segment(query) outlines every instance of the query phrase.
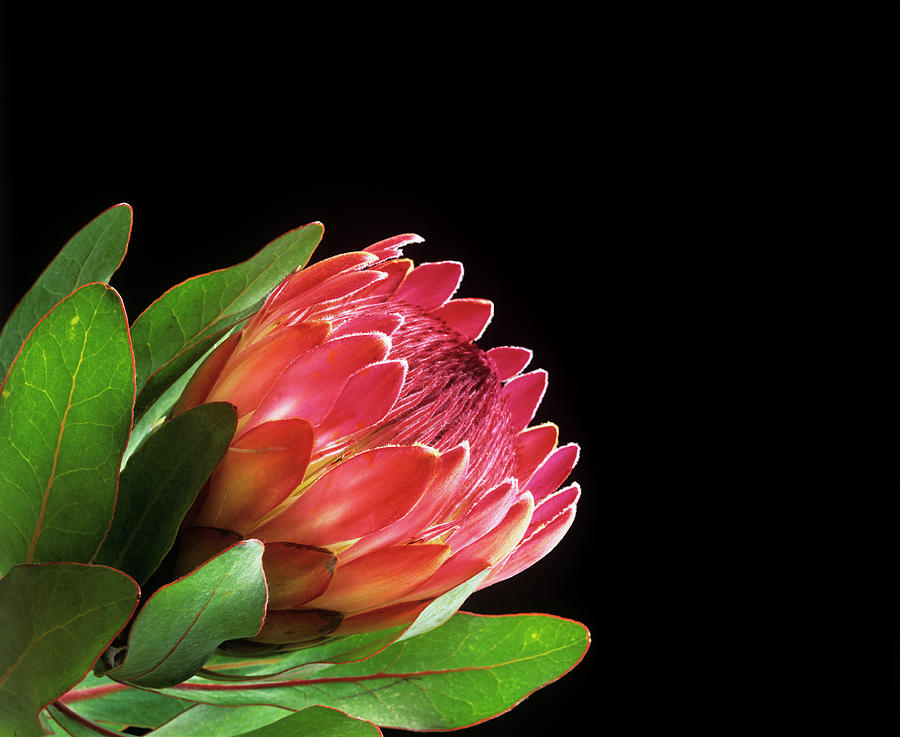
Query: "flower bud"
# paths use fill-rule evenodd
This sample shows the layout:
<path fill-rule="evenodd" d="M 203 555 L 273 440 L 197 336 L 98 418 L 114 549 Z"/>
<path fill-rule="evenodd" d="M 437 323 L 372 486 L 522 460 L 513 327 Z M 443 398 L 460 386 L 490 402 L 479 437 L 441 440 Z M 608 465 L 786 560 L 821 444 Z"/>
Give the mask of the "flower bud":
<path fill-rule="evenodd" d="M 404 234 L 324 261 L 288 276 L 242 329 L 219 346 L 197 370 L 175 410 L 180 413 L 204 402 L 226 401 L 237 407 L 238 423 L 234 439 L 188 516 L 180 536 L 178 566 L 183 573 L 243 537 L 265 542 L 264 566 L 269 592 L 267 619 L 253 643 L 290 650 L 330 637 L 371 631 L 411 622 L 432 600 L 489 567 L 483 587 L 515 575 L 548 553 L 571 526 L 580 489 L 576 483 L 560 489 L 577 461 L 578 445 L 558 446 L 558 428 L 551 423 L 528 427 L 548 385 L 545 370 L 522 374 L 532 354 L 519 346 L 483 350 L 475 343 L 493 316 L 493 304 L 483 299 L 453 299 L 463 273 L 458 262 L 425 263 L 417 267 L 400 256 L 400 246 L 422 239 Z"/>

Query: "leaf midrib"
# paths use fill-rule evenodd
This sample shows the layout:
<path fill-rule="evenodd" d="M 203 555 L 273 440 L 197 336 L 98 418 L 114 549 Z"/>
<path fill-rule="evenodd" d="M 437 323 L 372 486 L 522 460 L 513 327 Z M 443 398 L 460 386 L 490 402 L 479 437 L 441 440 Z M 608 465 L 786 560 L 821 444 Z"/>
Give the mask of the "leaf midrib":
<path fill-rule="evenodd" d="M 256 683 L 230 684 L 217 684 L 183 683 L 173 688 L 180 690 L 218 691 L 237 690 L 254 690 L 285 687 L 326 685 L 334 683 L 349 683 L 385 679 L 396 679 L 407 680 L 429 676 L 437 676 L 463 672 L 486 671 L 522 663 L 532 660 L 546 657 L 555 653 L 578 646 L 577 642 L 570 642 L 558 647 L 511 660 L 487 665 L 478 665 L 397 673 L 381 672 L 374 674 L 314 679 L 297 679 Z"/>
<path fill-rule="evenodd" d="M 56 625 L 31 641 L 29 643 L 16 660 L 0 678 L 0 688 L 9 677 L 16 669 L 34 646 L 54 632 L 66 628 L 79 619 L 94 613 L 112 605 L 119 603 L 117 602 L 106 602 L 101 605 L 85 611 L 78 614 L 62 624 Z"/>
<path fill-rule="evenodd" d="M 50 493 L 56 477 L 56 470 L 67 418 L 72 406 L 72 399 L 76 387 L 78 375 L 84 362 L 84 354 L 90 333 L 99 308 L 99 302 L 95 307 L 85 331 L 78 361 L 74 370 L 64 412 L 61 419 L 51 467 L 47 483 L 44 490 L 39 514 L 26 558 L 25 563 L 32 563 L 37 542 L 43 531 L 43 524 Z"/>
<path fill-rule="evenodd" d="M 215 586 L 206 601 L 198 611 L 187 627 L 183 634 L 178 638 L 166 654 L 155 664 L 148 669 L 136 675 L 130 676 L 128 680 L 133 681 L 139 678 L 143 678 L 152 673 L 162 666 L 173 654 L 193 630 L 202 615 L 207 609 L 211 602 L 218 592 L 219 588 L 228 576 L 231 571 L 226 571 Z M 123 663 L 123 669 L 127 663 Z"/>

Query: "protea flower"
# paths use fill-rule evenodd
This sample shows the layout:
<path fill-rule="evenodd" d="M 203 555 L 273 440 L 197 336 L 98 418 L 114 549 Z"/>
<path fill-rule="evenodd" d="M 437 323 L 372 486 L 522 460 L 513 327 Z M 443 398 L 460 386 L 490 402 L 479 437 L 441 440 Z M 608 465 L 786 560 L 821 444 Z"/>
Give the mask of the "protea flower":
<path fill-rule="evenodd" d="M 238 539 L 254 537 L 265 542 L 264 567 L 269 588 L 268 615 L 254 642 L 292 648 L 333 636 L 371 631 L 410 622 L 435 598 L 487 568 L 492 569 L 482 588 L 517 574 L 551 551 L 571 525 L 580 491 L 576 483 L 560 489 L 578 459 L 578 445 L 558 446 L 558 429 L 552 422 L 528 428 L 548 384 L 543 369 L 523 374 L 532 352 L 521 347 L 499 347 L 484 351 L 475 344 L 493 315 L 493 304 L 483 299 L 452 299 L 464 270 L 459 262 L 426 263 L 414 268 L 411 260 L 399 258 L 401 246 L 422 240 L 416 235 L 400 235 L 355 252 L 335 256 L 286 278 L 247 325 L 213 352 L 190 381 L 176 411 L 184 411 L 202 402 L 228 401 L 237 407 L 238 427 L 230 447 L 188 517 L 181 534 L 179 567 L 186 571 Z"/>

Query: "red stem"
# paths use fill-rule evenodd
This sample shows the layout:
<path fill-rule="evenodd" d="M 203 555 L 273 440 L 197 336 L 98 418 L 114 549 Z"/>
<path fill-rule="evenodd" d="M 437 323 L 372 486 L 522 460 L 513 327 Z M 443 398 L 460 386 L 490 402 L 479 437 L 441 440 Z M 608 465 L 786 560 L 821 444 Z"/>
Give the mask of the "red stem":
<path fill-rule="evenodd" d="M 122 737 L 122 733 L 109 730 L 87 719 L 70 708 L 64 703 L 57 699 L 52 705 L 75 721 L 89 728 L 97 733 L 106 737 Z"/>
<path fill-rule="evenodd" d="M 130 688 L 126 684 L 114 682 L 112 683 L 80 690 L 70 690 L 59 699 L 57 703 L 71 703 L 87 699 L 98 698 L 107 694 Z"/>

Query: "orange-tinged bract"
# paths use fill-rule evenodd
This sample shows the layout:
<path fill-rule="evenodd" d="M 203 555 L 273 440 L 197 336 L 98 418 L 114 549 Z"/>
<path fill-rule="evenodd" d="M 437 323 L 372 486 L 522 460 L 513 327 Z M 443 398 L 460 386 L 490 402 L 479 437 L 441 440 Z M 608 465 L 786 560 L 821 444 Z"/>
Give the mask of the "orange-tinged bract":
<path fill-rule="evenodd" d="M 551 423 L 528 427 L 546 390 L 547 374 L 542 369 L 523 374 L 532 352 L 518 347 L 479 348 L 475 343 L 493 316 L 493 304 L 483 299 L 452 299 L 462 278 L 462 265 L 451 261 L 416 266 L 399 256 L 401 246 L 422 240 L 416 235 L 401 235 L 321 262 L 287 277 L 243 328 L 219 346 L 196 372 L 176 408 L 177 413 L 208 401 L 228 401 L 238 409 L 238 428 L 232 443 L 186 519 L 180 537 L 178 566 L 183 573 L 241 538 L 258 538 L 266 544 L 263 562 L 269 589 L 268 613 L 261 632 L 250 642 L 234 643 L 234 648 L 301 647 L 331 636 L 371 631 L 411 622 L 432 600 L 487 568 L 492 568 L 482 587 L 504 580 L 533 564 L 556 545 L 571 525 L 580 491 L 577 483 L 562 487 L 578 459 L 578 445 L 558 446 L 558 428 Z"/>

